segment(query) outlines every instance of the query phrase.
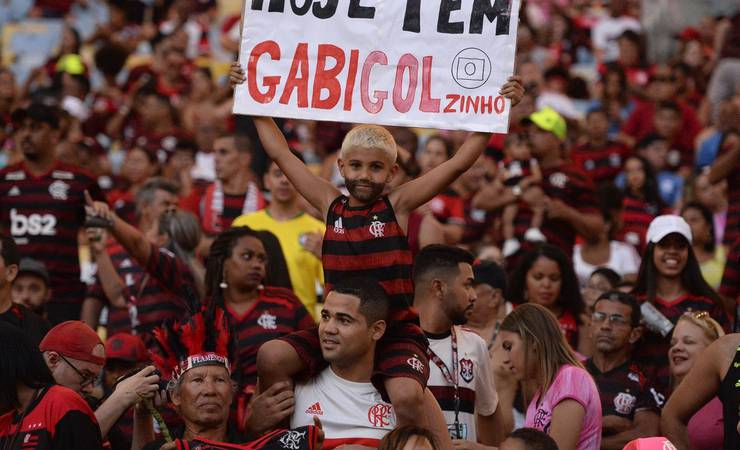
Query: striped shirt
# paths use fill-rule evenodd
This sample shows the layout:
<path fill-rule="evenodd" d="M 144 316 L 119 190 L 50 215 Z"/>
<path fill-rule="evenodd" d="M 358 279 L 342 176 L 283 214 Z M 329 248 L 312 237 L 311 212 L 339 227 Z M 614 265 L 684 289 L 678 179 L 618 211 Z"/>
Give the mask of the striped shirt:
<path fill-rule="evenodd" d="M 603 416 L 616 416 L 625 418 L 632 421 L 636 412 L 645 410 L 656 411 L 663 405 L 658 403 L 657 392 L 652 388 L 647 378 L 637 364 L 630 360 L 606 372 L 601 372 L 591 358 L 585 362 L 585 367 L 593 377 L 598 388 L 601 401 Z"/>
<path fill-rule="evenodd" d="M 588 175 L 597 186 L 612 183 L 621 170 L 623 162 L 630 152 L 625 146 L 617 142 L 609 141 L 606 146 L 599 148 L 594 148 L 590 144 L 586 143 L 578 145 L 572 150 L 572 159 L 575 164 Z"/>

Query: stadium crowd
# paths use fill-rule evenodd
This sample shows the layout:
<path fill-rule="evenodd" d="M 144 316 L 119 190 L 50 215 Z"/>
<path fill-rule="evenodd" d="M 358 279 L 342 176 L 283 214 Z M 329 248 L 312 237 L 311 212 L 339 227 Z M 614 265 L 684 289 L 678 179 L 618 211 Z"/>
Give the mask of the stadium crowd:
<path fill-rule="evenodd" d="M 353 124 L 232 115 L 232 89 L 246 79 L 238 62 L 241 0 L 0 0 L 3 39 L 20 23 L 59 25 L 58 46 L 30 70 L 3 54 L 0 76 L 0 443 L 2 449 L 380 449 L 468 450 L 499 449 L 740 449 L 740 258 L 740 5 L 739 1 L 522 0 L 514 74 L 500 91 L 512 103 L 508 135 Z"/>

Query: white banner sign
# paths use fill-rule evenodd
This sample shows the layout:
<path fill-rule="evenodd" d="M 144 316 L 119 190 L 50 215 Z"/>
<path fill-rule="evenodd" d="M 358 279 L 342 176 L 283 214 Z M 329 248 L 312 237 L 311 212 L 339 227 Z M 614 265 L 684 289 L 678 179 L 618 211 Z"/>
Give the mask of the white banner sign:
<path fill-rule="evenodd" d="M 246 73 L 247 81 L 235 90 L 234 113 L 294 118 L 435 128 L 504 132 L 508 130 L 509 101 L 499 95 L 499 89 L 513 71 L 520 0 L 245 0 L 239 61 Z"/>

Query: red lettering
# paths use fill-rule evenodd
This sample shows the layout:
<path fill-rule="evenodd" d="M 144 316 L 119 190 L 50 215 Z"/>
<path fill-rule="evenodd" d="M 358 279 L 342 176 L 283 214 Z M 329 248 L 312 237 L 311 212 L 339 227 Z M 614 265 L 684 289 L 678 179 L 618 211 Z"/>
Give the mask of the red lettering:
<path fill-rule="evenodd" d="M 283 92 L 279 101 L 282 104 L 288 104 L 293 91 L 296 89 L 298 90 L 297 99 L 297 106 L 300 108 L 308 108 L 308 89 L 309 77 L 308 54 L 308 43 L 299 43 L 296 50 Z M 298 74 L 299 70 L 301 74 L 299 78 Z"/>
<path fill-rule="evenodd" d="M 504 110 L 505 106 L 505 102 L 504 97 L 500 96 L 497 96 L 494 101 L 494 108 L 497 114 L 501 114 Z"/>
<path fill-rule="evenodd" d="M 443 111 L 443 113 L 455 113 L 456 111 L 454 108 L 455 103 L 460 99 L 460 95 L 456 94 L 449 94 L 445 96 L 448 101 L 449 101 Z"/>
<path fill-rule="evenodd" d="M 253 49 L 250 55 L 247 67 L 247 78 L 248 90 L 252 98 L 259 103 L 265 104 L 271 102 L 275 95 L 277 86 L 280 82 L 281 76 L 264 76 L 262 84 L 268 88 L 266 92 L 261 92 L 257 84 L 257 65 L 261 56 L 267 54 L 274 60 L 279 60 L 281 56 L 279 45 L 274 41 L 265 41 L 256 45 Z"/>
<path fill-rule="evenodd" d="M 410 110 L 414 100 L 418 79 L 418 61 L 412 54 L 403 54 L 399 60 L 397 67 L 393 93 L 393 102 L 394 106 L 398 112 L 405 113 Z M 409 74 L 409 84 L 406 97 L 403 97 L 403 90 L 404 72 L 408 70 Z"/>
<path fill-rule="evenodd" d="M 385 53 L 381 51 L 373 51 L 368 56 L 363 66 L 361 77 L 361 88 L 360 86 L 361 101 L 363 106 L 366 111 L 372 114 L 377 114 L 383 107 L 384 101 L 388 96 L 388 91 L 374 91 L 373 94 L 375 101 L 371 100 L 369 93 L 369 80 L 373 66 L 377 64 L 384 65 L 389 64 Z"/>
<path fill-rule="evenodd" d="M 440 99 L 431 97 L 431 75 L 433 59 L 433 56 L 427 56 L 422 59 L 422 85 L 421 94 L 420 111 L 425 112 L 439 113 L 440 107 Z"/>
<path fill-rule="evenodd" d="M 484 97 L 482 98 L 481 111 L 482 113 L 486 113 L 491 114 L 493 109 L 493 100 L 492 96 L 487 96 L 489 97 Z"/>
<path fill-rule="evenodd" d="M 343 50 L 335 45 L 327 44 L 322 44 L 318 46 L 318 56 L 315 77 L 313 86 L 312 107 L 320 109 L 332 109 L 339 101 L 341 97 L 341 86 L 337 78 L 343 69 L 345 64 L 345 58 Z M 334 59 L 336 62 L 333 67 L 327 68 L 326 64 L 329 57 Z M 321 100 L 321 94 L 324 89 L 328 90 L 328 98 Z"/>
<path fill-rule="evenodd" d="M 352 103 L 358 68 L 359 50 L 353 49 L 350 55 L 350 59 L 348 71 L 348 75 L 344 95 L 344 111 L 350 111 L 352 107 Z"/>
<path fill-rule="evenodd" d="M 473 112 L 477 114 L 478 113 L 478 109 L 481 97 L 477 96 L 473 97 L 468 96 L 466 97 L 465 108 L 465 113 L 469 113 L 472 105 L 472 108 Z"/>

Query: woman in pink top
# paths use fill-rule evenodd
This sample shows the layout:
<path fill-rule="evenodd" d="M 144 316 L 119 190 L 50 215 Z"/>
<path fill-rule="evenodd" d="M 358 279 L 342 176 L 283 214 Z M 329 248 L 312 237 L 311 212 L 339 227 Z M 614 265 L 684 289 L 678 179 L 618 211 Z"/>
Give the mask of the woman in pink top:
<path fill-rule="evenodd" d="M 530 392 L 525 392 L 525 398 L 531 398 L 526 415 L 525 426 L 535 428 L 547 433 L 556 441 L 560 450 L 596 450 L 600 448 L 602 428 L 602 414 L 599 394 L 593 379 L 583 367 L 566 341 L 553 314 L 540 305 L 528 303 L 518 307 L 507 316 L 501 324 L 499 336 L 504 355 L 510 361 L 504 361 L 523 382 Z"/>
<path fill-rule="evenodd" d="M 695 363 L 699 355 L 713 342 L 725 334 L 720 324 L 709 316 L 707 312 L 687 312 L 680 317 L 673 331 L 670 348 L 668 353 L 672 388 L 675 390 Z M 691 417 L 687 428 L 692 450 L 710 450 L 722 448 L 724 436 L 722 404 L 718 397 L 714 398 Z"/>

